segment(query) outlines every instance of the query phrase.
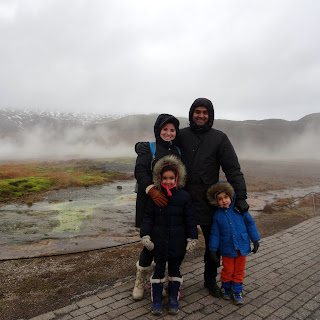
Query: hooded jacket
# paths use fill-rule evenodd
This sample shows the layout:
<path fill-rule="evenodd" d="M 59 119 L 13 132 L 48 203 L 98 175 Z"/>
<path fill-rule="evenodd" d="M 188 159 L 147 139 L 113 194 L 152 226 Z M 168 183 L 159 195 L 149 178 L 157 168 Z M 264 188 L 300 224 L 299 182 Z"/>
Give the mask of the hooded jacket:
<path fill-rule="evenodd" d="M 231 185 L 225 181 L 221 181 L 209 188 L 207 192 L 207 196 L 210 203 L 215 206 L 219 206 L 216 199 L 216 193 L 225 192 L 232 198 L 232 201 L 229 208 L 219 207 L 214 214 L 209 245 L 210 251 L 216 251 L 219 249 L 221 256 L 232 257 L 237 257 L 237 250 L 239 250 L 242 256 L 248 255 L 251 252 L 250 241 L 255 242 L 261 240 L 254 220 L 248 211 L 243 216 L 234 211 L 234 204 L 236 199 L 236 195 Z"/>
<path fill-rule="evenodd" d="M 137 198 L 136 203 L 136 217 L 135 226 L 140 228 L 149 196 L 146 192 L 147 187 L 153 184 L 152 171 L 155 164 L 158 160 L 167 155 L 173 154 L 179 157 L 179 152 L 176 146 L 177 141 L 177 137 L 179 133 L 179 120 L 170 114 L 160 114 L 156 120 L 154 126 L 154 131 L 156 143 L 156 148 L 155 159 L 153 159 L 150 148 L 149 142 L 138 142 L 135 146 L 135 150 L 138 156 L 137 156 L 134 174 L 138 184 Z M 176 129 L 176 138 L 171 141 L 164 141 L 160 136 L 161 128 L 168 123 L 173 123 Z"/>
<path fill-rule="evenodd" d="M 181 147 L 182 159 L 187 168 L 188 177 L 186 189 L 191 195 L 194 210 L 196 215 L 197 223 L 201 225 L 211 225 L 214 211 L 214 207 L 209 202 L 206 196 L 208 188 L 219 181 L 219 173 L 221 167 L 228 181 L 233 187 L 237 195 L 238 199 L 247 199 L 246 184 L 242 173 L 237 156 L 231 143 L 226 134 L 221 131 L 212 128 L 214 120 L 214 109 L 210 100 L 204 98 L 200 98 L 195 100 L 190 109 L 189 116 L 190 126 L 180 130 L 179 139 Z M 199 127 L 193 120 L 193 115 L 195 108 L 203 105 L 208 111 L 208 122 L 203 126 Z"/>
<path fill-rule="evenodd" d="M 190 196 L 186 191 L 181 189 L 184 185 L 186 174 L 184 166 L 180 160 L 174 156 L 166 156 L 159 160 L 155 166 L 153 172 L 154 184 L 156 188 L 166 191 L 162 189 L 159 175 L 164 165 L 169 164 L 176 168 L 178 172 L 178 181 L 177 186 L 170 190 L 173 194 L 169 198 L 168 205 L 160 208 L 150 199 L 148 203 L 141 228 L 140 235 L 142 237 L 146 235 L 150 236 L 155 245 L 154 252 L 155 256 L 163 259 L 174 258 L 183 258 L 186 252 L 187 238 L 198 239 L 197 227 L 192 209 Z"/>

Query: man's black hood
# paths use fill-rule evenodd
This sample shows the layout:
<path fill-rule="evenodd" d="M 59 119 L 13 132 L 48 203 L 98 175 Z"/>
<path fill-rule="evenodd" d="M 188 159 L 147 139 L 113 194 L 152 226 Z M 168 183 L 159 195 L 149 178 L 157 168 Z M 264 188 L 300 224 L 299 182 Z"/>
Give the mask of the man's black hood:
<path fill-rule="evenodd" d="M 206 131 L 210 130 L 213 124 L 214 120 L 214 110 L 213 105 L 211 101 L 205 98 L 197 98 L 193 103 L 190 108 L 189 114 L 189 118 L 190 126 L 191 130 L 199 132 Z M 203 126 L 198 126 L 193 120 L 193 115 L 195 108 L 199 107 L 201 106 L 205 107 L 208 111 L 208 122 Z"/>
<path fill-rule="evenodd" d="M 157 119 L 154 125 L 154 132 L 156 140 L 156 142 L 165 145 L 175 144 L 176 141 L 178 136 L 179 130 L 179 120 L 173 116 L 169 114 L 160 114 Z M 176 137 L 172 142 L 171 144 L 171 141 L 164 141 L 161 137 L 160 139 L 160 134 L 161 130 L 165 124 L 170 123 L 171 123 L 175 126 L 176 132 Z"/>

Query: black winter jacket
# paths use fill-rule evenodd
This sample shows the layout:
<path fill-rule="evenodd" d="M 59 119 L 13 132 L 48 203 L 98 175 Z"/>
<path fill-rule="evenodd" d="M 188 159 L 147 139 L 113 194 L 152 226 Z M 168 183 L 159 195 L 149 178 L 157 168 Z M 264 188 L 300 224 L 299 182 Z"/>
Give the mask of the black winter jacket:
<path fill-rule="evenodd" d="M 149 199 L 141 228 L 140 235 L 142 237 L 146 235 L 150 236 L 155 245 L 154 255 L 162 259 L 175 258 L 183 258 L 186 252 L 187 238 L 196 239 L 198 238 L 197 228 L 191 202 L 191 197 L 186 191 L 178 188 L 184 186 L 185 178 L 185 170 L 180 160 L 173 157 L 165 157 L 157 163 L 154 169 L 154 179 L 156 188 L 161 188 L 159 179 L 158 177 L 164 163 L 171 163 L 179 172 L 178 184 L 176 188 L 171 189 L 172 195 L 168 197 L 169 201 L 167 206 L 160 208 L 150 199 Z"/>
<path fill-rule="evenodd" d="M 167 123 L 172 123 L 176 126 L 177 136 L 179 132 L 179 121 L 171 115 L 167 114 L 160 114 L 157 119 L 154 126 L 154 130 L 156 143 L 156 148 L 155 159 L 153 160 L 149 142 L 138 142 L 135 146 L 135 150 L 138 156 L 137 156 L 134 174 L 138 184 L 138 187 L 136 203 L 136 213 L 135 226 L 140 228 L 145 211 L 149 196 L 146 193 L 146 188 L 153 183 L 152 172 L 155 163 L 164 156 L 172 154 L 181 157 L 176 146 L 176 138 L 173 141 L 167 142 L 160 138 L 160 132 L 162 127 Z"/>
<path fill-rule="evenodd" d="M 233 147 L 226 134 L 221 131 L 211 128 L 214 120 L 214 111 L 211 101 L 203 98 L 200 98 L 195 101 L 191 107 L 189 113 L 190 127 L 180 130 L 179 140 L 181 144 L 182 160 L 186 166 L 188 175 L 186 190 L 190 193 L 194 210 L 196 215 L 197 223 L 201 225 L 211 225 L 213 216 L 215 209 L 209 202 L 206 196 L 208 188 L 219 181 L 219 173 L 221 167 L 228 181 L 234 189 L 238 199 L 247 199 L 247 194 L 245 181 L 241 171 L 238 159 Z M 205 127 L 197 127 L 192 119 L 193 111 L 198 106 L 205 106 L 209 112 L 209 124 Z"/>

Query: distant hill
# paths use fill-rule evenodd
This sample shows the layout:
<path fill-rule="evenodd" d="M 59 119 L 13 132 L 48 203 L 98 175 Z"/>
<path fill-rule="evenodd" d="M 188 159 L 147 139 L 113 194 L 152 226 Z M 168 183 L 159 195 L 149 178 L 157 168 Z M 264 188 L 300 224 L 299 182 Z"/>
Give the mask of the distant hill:
<path fill-rule="evenodd" d="M 28 111 L 0 110 L 0 160 L 10 160 L 28 158 L 101 157 L 125 155 L 134 156 L 134 144 L 138 141 L 154 141 L 153 127 L 158 114 L 142 115 L 130 115 L 117 118 L 103 115 L 61 113 L 35 112 Z M 319 141 L 320 133 L 320 113 L 315 113 L 306 116 L 296 121 L 289 121 L 278 119 L 235 121 L 216 119 L 213 127 L 226 133 L 231 141 L 239 157 L 252 158 L 297 158 L 320 159 Z M 182 128 L 188 125 L 188 118 L 179 118 Z"/>

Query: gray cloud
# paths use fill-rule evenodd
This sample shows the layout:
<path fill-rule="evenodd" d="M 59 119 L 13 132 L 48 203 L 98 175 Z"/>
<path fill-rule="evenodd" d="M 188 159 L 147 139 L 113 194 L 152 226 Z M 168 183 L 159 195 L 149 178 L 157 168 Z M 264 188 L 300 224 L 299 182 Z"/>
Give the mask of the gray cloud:
<path fill-rule="evenodd" d="M 0 35 L 1 39 L 0 56 L 0 107 L 36 108 L 40 109 L 124 114 L 169 112 L 181 116 L 186 116 L 188 108 L 195 98 L 202 96 L 210 98 L 215 105 L 217 118 L 236 120 L 278 118 L 293 120 L 315 112 L 319 112 L 320 53 L 318 40 L 320 27 L 319 15 L 320 3 L 316 0 L 222 1 L 152 1 L 53 0 L 49 1 L 33 0 L 5 0 L 0 3 Z"/>

